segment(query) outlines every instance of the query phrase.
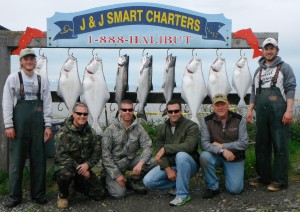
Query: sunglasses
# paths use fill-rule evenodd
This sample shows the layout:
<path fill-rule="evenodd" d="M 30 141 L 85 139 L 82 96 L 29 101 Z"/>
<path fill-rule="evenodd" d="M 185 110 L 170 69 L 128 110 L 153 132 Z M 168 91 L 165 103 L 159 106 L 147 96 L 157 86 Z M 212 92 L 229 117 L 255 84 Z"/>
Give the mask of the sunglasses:
<path fill-rule="evenodd" d="M 85 116 L 88 116 L 88 113 L 77 112 L 73 112 L 75 113 L 79 116 L 83 116 L 81 115 Z"/>
<path fill-rule="evenodd" d="M 170 110 L 166 111 L 170 114 L 176 113 L 174 114 L 176 114 L 180 112 L 180 109 L 176 109 L 178 110 Z"/>
<path fill-rule="evenodd" d="M 121 108 L 120 110 L 123 112 L 133 112 L 133 108 Z"/>

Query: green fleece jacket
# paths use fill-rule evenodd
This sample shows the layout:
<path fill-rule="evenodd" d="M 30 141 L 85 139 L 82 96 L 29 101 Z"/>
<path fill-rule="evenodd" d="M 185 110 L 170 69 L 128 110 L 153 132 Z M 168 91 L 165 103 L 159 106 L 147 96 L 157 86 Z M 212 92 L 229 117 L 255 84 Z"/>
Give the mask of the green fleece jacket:
<path fill-rule="evenodd" d="M 157 148 L 158 152 L 163 146 L 165 150 L 165 153 L 160 164 L 160 169 L 164 169 L 167 167 L 176 165 L 175 161 L 175 157 L 178 152 L 185 152 L 192 156 L 196 163 L 199 165 L 199 154 L 197 150 L 198 148 L 199 133 L 199 129 L 198 125 L 194 122 L 184 117 L 181 117 L 176 126 L 174 134 L 172 133 L 169 119 L 162 125 L 158 128 L 157 139 Z"/>

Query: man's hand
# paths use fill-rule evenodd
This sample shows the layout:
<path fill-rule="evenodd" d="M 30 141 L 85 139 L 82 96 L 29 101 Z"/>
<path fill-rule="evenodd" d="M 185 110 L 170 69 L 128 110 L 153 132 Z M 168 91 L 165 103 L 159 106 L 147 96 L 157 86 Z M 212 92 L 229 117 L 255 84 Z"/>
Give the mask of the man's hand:
<path fill-rule="evenodd" d="M 143 168 L 144 163 L 145 162 L 141 161 L 140 162 L 136 164 L 137 165 L 133 168 L 132 173 L 132 175 L 140 175 L 140 174 L 142 170 L 142 166 Z"/>
<path fill-rule="evenodd" d="M 84 164 L 80 164 L 79 167 L 78 165 L 76 169 L 79 174 L 84 176 L 88 170 L 89 169 L 89 165 L 86 163 L 82 163 Z"/>
<path fill-rule="evenodd" d="M 291 124 L 293 120 L 292 111 L 286 111 L 283 116 L 282 121 L 284 125 L 289 124 Z"/>
<path fill-rule="evenodd" d="M 226 149 L 224 149 L 223 155 L 226 160 L 229 161 L 233 161 L 235 158 L 234 154 L 230 151 Z"/>
<path fill-rule="evenodd" d="M 90 179 L 90 173 L 91 172 L 87 171 L 83 174 L 82 174 L 84 177 L 88 179 L 89 177 Z"/>
<path fill-rule="evenodd" d="M 117 181 L 121 187 L 125 187 L 126 185 L 126 180 L 124 176 L 122 175 L 121 175 L 115 179 L 117 180 Z"/>
<path fill-rule="evenodd" d="M 222 144 L 216 141 L 215 140 L 212 144 L 220 148 L 222 148 Z"/>
<path fill-rule="evenodd" d="M 253 115 L 252 116 L 252 111 L 248 111 L 246 115 L 247 124 L 248 123 L 252 123 Z"/>
<path fill-rule="evenodd" d="M 164 148 L 162 147 L 157 153 L 155 157 L 155 161 L 159 164 L 161 163 L 161 158 L 164 156 L 165 152 Z"/>
<path fill-rule="evenodd" d="M 165 168 L 165 170 L 168 176 L 168 179 L 172 181 L 175 181 L 177 176 L 177 172 L 170 167 L 166 167 L 168 168 Z"/>
<path fill-rule="evenodd" d="M 15 138 L 15 131 L 13 127 L 5 129 L 5 135 L 8 140 L 14 140 Z"/>
<path fill-rule="evenodd" d="M 44 142 L 45 142 L 49 141 L 52 135 L 52 131 L 50 127 L 46 127 L 44 131 Z"/>

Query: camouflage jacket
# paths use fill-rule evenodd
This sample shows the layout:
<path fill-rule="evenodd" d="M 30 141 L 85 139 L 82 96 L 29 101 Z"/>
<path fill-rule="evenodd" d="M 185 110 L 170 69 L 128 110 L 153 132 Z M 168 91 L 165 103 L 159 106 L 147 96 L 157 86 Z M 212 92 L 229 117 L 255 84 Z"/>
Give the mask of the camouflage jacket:
<path fill-rule="evenodd" d="M 65 120 L 64 125 L 57 133 L 54 138 L 55 142 L 56 151 L 55 162 L 55 172 L 65 167 L 71 167 L 75 168 L 79 165 L 83 163 L 87 163 L 91 169 L 95 165 L 99 162 L 101 155 L 101 137 L 95 134 L 95 131 L 87 124 L 82 129 L 78 128 L 73 125 L 73 117 L 71 116 Z"/>
<path fill-rule="evenodd" d="M 152 154 L 152 142 L 148 134 L 144 129 L 142 125 L 135 119 L 131 125 L 127 130 L 119 119 L 116 119 L 114 123 L 113 123 L 105 130 L 102 143 L 102 159 L 103 165 L 107 174 L 113 179 L 115 179 L 126 171 L 128 165 L 131 160 L 137 155 L 137 151 L 142 147 L 141 157 L 140 161 L 144 161 L 146 163 L 150 162 Z"/>

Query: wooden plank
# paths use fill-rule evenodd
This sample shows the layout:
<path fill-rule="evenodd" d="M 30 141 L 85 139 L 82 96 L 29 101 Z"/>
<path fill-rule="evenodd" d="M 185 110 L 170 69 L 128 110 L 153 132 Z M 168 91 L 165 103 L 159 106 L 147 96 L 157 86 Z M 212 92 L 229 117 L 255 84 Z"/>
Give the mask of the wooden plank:
<path fill-rule="evenodd" d="M 155 103 L 160 104 L 165 103 L 163 95 L 163 93 L 151 92 L 149 95 L 149 97 L 147 103 Z M 228 95 L 228 100 L 229 100 L 231 104 L 238 104 L 240 98 L 239 98 L 237 94 L 233 94 L 233 93 Z M 125 98 L 128 99 L 132 100 L 135 104 L 137 101 L 137 96 L 136 92 L 127 92 Z M 52 91 L 51 93 L 53 102 L 63 102 L 63 100 L 58 96 L 56 91 Z M 116 103 L 115 100 L 115 92 L 110 92 L 110 98 L 108 101 L 108 103 Z M 184 104 L 185 103 L 183 99 L 181 97 L 181 93 L 174 93 L 173 96 L 173 98 L 178 99 Z M 208 96 L 204 99 L 203 104 L 211 104 L 211 101 L 209 97 Z M 247 94 L 245 98 L 244 98 L 247 105 L 249 102 L 250 98 L 250 94 Z"/>
<path fill-rule="evenodd" d="M 262 44 L 265 39 L 271 37 L 277 40 L 278 40 L 278 33 L 274 32 L 263 32 L 259 33 L 254 33 L 259 43 L 259 47 L 262 48 Z M 247 43 L 247 41 L 243 39 L 238 39 L 232 38 L 232 44 L 231 49 L 249 49 L 250 47 Z"/>
<path fill-rule="evenodd" d="M 7 78 L 10 73 L 10 51 L 7 47 L 7 38 L 4 36 L 0 35 L 0 71 L 1 75 L 0 80 L 0 101 L 2 102 L 3 94 L 3 89 Z M 9 162 L 8 153 L 8 143 L 5 137 L 5 128 L 3 118 L 3 112 L 2 103 L 0 105 L 0 156 L 1 154 L 0 163 L 0 170 L 8 171 Z"/>

